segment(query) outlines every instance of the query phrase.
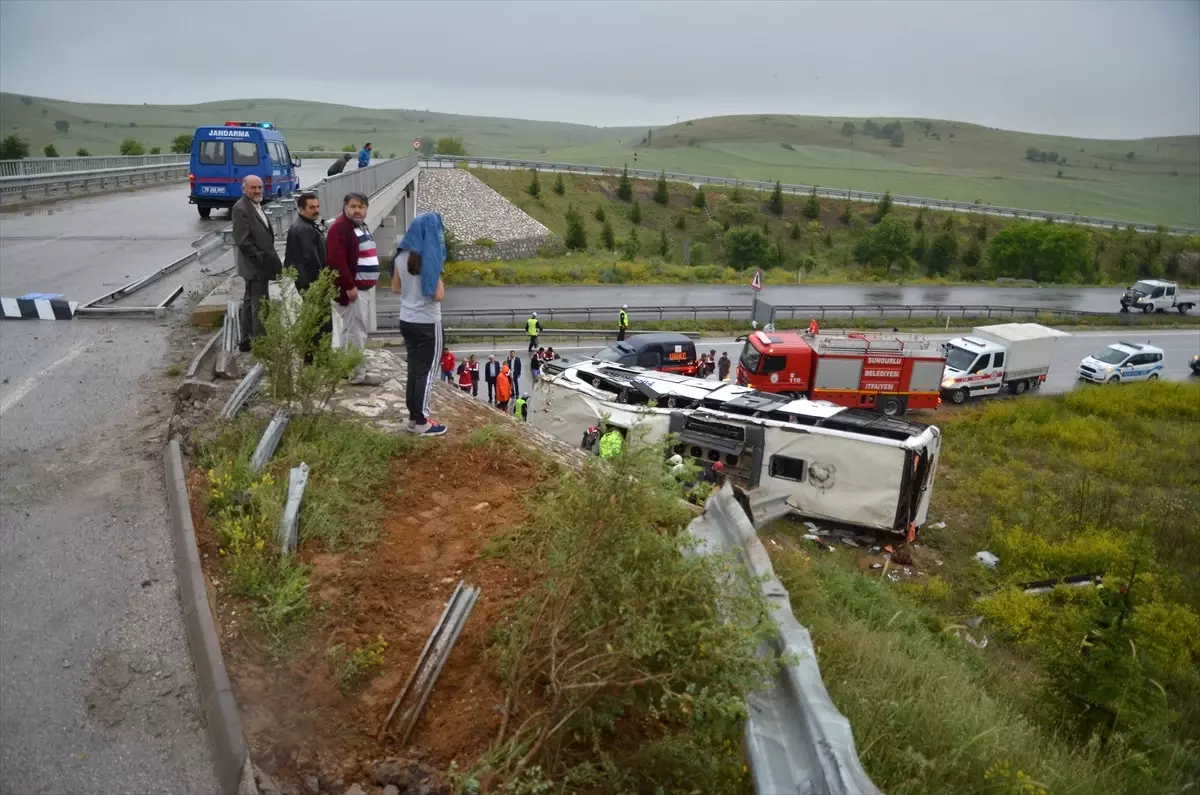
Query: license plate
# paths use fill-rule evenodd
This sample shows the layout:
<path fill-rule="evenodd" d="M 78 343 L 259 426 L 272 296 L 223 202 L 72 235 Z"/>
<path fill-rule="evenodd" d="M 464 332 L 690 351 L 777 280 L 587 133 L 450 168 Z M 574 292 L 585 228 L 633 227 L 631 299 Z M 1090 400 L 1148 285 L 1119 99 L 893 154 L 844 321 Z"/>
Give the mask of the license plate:
<path fill-rule="evenodd" d="M 222 195 L 227 193 L 227 186 L 217 185 L 205 185 L 200 187 L 200 193 L 208 195 Z"/>

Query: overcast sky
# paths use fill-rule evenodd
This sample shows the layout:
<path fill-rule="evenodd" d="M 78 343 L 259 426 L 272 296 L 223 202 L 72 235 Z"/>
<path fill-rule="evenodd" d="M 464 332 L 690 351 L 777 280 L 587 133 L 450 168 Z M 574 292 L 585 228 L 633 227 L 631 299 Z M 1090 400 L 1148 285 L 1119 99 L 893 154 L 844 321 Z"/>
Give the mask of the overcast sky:
<path fill-rule="evenodd" d="M 232 98 L 296 98 L 380 108 L 405 108 L 610 125 L 656 125 L 733 112 L 952 119 L 1011 129 L 1102 138 L 1200 133 L 1200 0 L 1033 2 L 750 2 L 500 2 L 270 2 L 119 2 L 56 0 L 0 0 L 0 90 L 91 102 L 186 104 Z"/>

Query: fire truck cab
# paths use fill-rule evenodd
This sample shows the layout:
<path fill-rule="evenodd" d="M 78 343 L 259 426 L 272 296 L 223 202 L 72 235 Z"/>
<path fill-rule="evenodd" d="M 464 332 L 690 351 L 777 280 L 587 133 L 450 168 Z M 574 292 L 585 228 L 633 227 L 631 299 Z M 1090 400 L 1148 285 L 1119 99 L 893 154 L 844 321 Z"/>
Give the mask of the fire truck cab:
<path fill-rule="evenodd" d="M 910 409 L 936 409 L 940 402 L 940 387 L 945 359 L 940 347 L 917 335 L 887 335 L 852 332 L 845 334 L 809 334 L 757 331 L 748 336 L 737 367 L 737 383 L 760 391 L 832 402 L 841 406 L 879 411 L 889 416 L 898 416 Z"/>

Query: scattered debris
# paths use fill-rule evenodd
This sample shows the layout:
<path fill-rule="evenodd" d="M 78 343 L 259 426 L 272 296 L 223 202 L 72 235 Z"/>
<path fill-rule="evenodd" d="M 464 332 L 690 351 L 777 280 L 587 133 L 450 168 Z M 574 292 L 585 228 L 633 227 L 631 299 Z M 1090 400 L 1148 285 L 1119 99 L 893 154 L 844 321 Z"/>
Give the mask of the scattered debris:
<path fill-rule="evenodd" d="M 257 475 L 265 466 L 275 451 L 280 441 L 290 418 L 289 414 L 283 409 L 279 409 L 275 414 L 263 434 L 255 450 L 250 463 L 250 471 Z"/>
<path fill-rule="evenodd" d="M 945 521 L 939 521 L 939 522 L 929 525 L 929 529 L 945 529 L 946 525 Z"/>
<path fill-rule="evenodd" d="M 394 702 L 377 734 L 377 739 L 382 740 L 392 720 L 411 688 L 415 702 L 406 709 L 400 719 L 399 742 L 401 746 L 407 743 L 410 734 L 427 702 L 434 685 L 480 593 L 480 589 L 460 580 L 425 645 L 415 667 Z"/>
<path fill-rule="evenodd" d="M 982 624 L 983 620 L 983 616 L 974 616 L 966 620 L 967 626 L 972 629 L 976 629 Z"/>
<path fill-rule="evenodd" d="M 884 564 L 876 562 L 871 564 L 871 569 L 882 569 Z"/>
<path fill-rule="evenodd" d="M 290 470 L 287 500 L 280 527 L 281 545 L 281 554 L 286 556 L 295 553 L 297 539 L 297 523 L 300 504 L 307 483 L 309 470 L 307 464 L 303 462 Z"/>
<path fill-rule="evenodd" d="M 213 383 L 196 379 L 185 379 L 177 390 L 177 395 L 184 400 L 193 400 L 200 399 L 205 400 L 217 394 L 217 386 Z"/>
<path fill-rule="evenodd" d="M 999 562 L 999 557 L 988 551 L 978 551 L 975 556 L 978 561 L 986 567 L 990 569 L 995 569 Z"/>
<path fill-rule="evenodd" d="M 842 543 L 852 547 L 859 547 L 859 544 L 854 540 L 845 536 L 839 536 Z"/>
<path fill-rule="evenodd" d="M 258 363 L 250 370 L 230 396 L 220 415 L 223 420 L 233 419 L 247 399 L 254 391 L 264 371 L 263 363 Z"/>
<path fill-rule="evenodd" d="M 891 559 L 895 564 L 908 566 L 913 564 L 913 559 L 910 551 L 906 549 L 902 548 L 891 553 Z"/>

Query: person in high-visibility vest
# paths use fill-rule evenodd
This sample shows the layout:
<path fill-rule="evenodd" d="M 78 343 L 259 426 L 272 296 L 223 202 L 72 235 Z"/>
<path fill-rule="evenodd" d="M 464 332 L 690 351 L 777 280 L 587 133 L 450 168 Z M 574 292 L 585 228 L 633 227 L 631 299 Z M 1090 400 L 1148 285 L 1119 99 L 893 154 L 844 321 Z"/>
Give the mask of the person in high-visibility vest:
<path fill-rule="evenodd" d="M 514 409 L 514 414 L 517 419 L 523 421 L 527 421 L 527 406 L 528 400 L 526 396 L 521 396 L 516 399 Z"/>
<path fill-rule="evenodd" d="M 623 437 L 619 430 L 614 428 L 603 435 L 600 440 L 599 445 L 599 453 L 601 458 L 608 459 L 616 456 L 620 454 L 623 443 Z"/>
<path fill-rule="evenodd" d="M 819 327 L 817 322 L 815 319 L 811 319 L 808 325 L 807 332 L 810 335 L 815 335 L 819 334 Z"/>
<path fill-rule="evenodd" d="M 617 341 L 623 341 L 625 338 L 627 330 L 629 326 L 628 305 L 624 304 L 619 312 L 618 325 Z"/>
<path fill-rule="evenodd" d="M 529 341 L 528 352 L 534 352 L 538 346 L 538 336 L 541 330 L 541 325 L 537 318 L 537 313 L 533 312 L 526 322 L 526 330 L 529 337 Z"/>

